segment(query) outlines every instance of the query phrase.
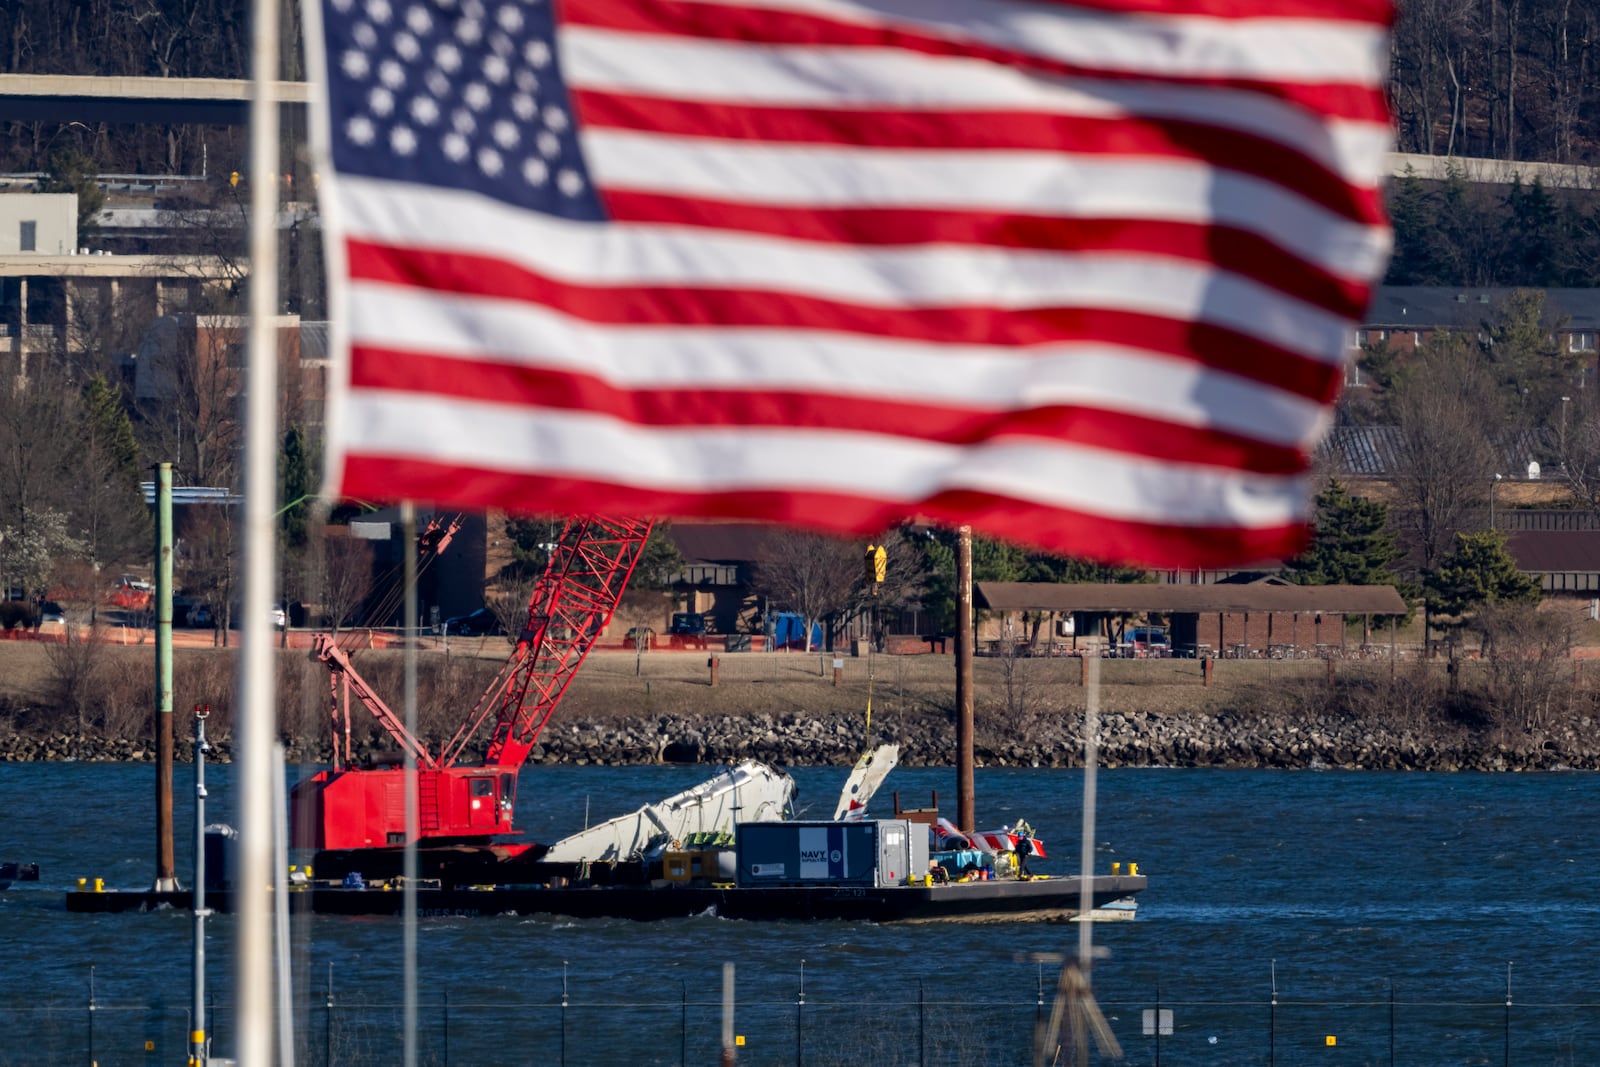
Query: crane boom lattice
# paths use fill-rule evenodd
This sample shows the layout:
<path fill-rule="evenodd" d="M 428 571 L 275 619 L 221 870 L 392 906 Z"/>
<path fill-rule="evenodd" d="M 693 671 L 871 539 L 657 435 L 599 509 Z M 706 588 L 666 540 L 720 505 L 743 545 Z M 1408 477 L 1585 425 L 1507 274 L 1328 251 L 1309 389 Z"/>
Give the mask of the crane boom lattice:
<path fill-rule="evenodd" d="M 508 662 L 455 735 L 441 750 L 441 764 L 448 766 L 456 762 L 492 714 L 494 721 L 484 761 L 488 766 L 519 767 L 537 740 L 588 652 L 613 615 L 648 539 L 654 520 L 586 517 L 569 519 L 530 598 L 527 621 Z"/>

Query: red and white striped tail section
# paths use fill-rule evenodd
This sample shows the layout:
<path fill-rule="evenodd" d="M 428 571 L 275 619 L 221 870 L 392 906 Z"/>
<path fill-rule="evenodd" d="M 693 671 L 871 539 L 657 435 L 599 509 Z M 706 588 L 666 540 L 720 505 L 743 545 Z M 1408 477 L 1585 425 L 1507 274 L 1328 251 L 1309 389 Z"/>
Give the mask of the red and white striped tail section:
<path fill-rule="evenodd" d="M 1006 830 L 998 831 L 980 831 L 968 835 L 976 847 L 995 852 L 1015 851 L 1019 840 L 1023 836 Z M 1034 851 L 1033 855 L 1038 858 L 1047 858 L 1044 841 L 1032 837 Z"/>

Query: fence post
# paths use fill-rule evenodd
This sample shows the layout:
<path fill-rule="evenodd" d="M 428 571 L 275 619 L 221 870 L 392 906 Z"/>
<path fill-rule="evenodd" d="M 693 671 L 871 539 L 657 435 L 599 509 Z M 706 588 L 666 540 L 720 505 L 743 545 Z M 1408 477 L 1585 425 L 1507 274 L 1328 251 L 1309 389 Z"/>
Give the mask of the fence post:
<path fill-rule="evenodd" d="M 1278 992 L 1276 987 L 1275 958 L 1271 962 L 1271 997 L 1269 1007 L 1269 1067 L 1275 1066 L 1275 1022 L 1276 1008 L 1278 1004 Z"/>
<path fill-rule="evenodd" d="M 805 961 L 803 957 L 800 962 L 800 973 L 797 1006 L 796 1059 L 795 1057 L 796 1067 L 802 1067 L 803 1061 L 803 1015 L 805 1002 L 804 975 Z"/>
<path fill-rule="evenodd" d="M 1155 1024 L 1153 1028 L 1155 1045 L 1154 1067 L 1160 1067 L 1161 1061 L 1161 1015 L 1160 986 L 1157 982 L 1155 1001 Z"/>
<path fill-rule="evenodd" d="M 925 1030 L 925 1000 L 923 979 L 919 978 L 918 985 L 918 1059 L 919 1067 L 926 1067 Z"/>
<path fill-rule="evenodd" d="M 1511 975 L 1512 961 L 1508 960 L 1506 970 L 1505 1010 L 1504 1021 L 1504 1061 L 1505 1067 L 1510 1067 L 1511 1062 L 1510 1051 L 1511 1036 L 1510 1032 L 1512 1000 L 1511 983 Z"/>
<path fill-rule="evenodd" d="M 735 997 L 735 965 L 731 962 L 724 962 L 722 971 L 721 1067 L 733 1067 L 736 1061 L 736 1039 L 734 1015 L 736 1006 Z"/>
<path fill-rule="evenodd" d="M 1043 981 L 1042 972 L 1043 965 L 1041 961 L 1038 965 L 1038 974 L 1036 982 L 1036 1010 L 1034 1047 L 1036 1051 L 1036 1061 L 1042 1038 L 1044 1021 Z"/>
<path fill-rule="evenodd" d="M 333 964 L 331 960 L 328 965 L 328 972 L 325 1002 L 326 1013 L 325 1030 L 325 1067 L 332 1067 L 333 1062 L 332 1051 L 332 1027 L 334 1007 L 333 980 Z"/>

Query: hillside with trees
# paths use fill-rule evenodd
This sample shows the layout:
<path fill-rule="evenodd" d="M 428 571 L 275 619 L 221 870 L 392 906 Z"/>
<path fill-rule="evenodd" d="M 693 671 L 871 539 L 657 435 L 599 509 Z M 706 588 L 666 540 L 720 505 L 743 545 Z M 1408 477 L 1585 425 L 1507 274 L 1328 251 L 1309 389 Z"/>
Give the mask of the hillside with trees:
<path fill-rule="evenodd" d="M 1600 164 L 1600 7 L 1570 0 L 1397 0 L 1398 15 L 1392 46 L 1391 93 L 1397 116 L 1397 147 L 1404 152 L 1513 160 Z M 248 6 L 232 0 L 9 0 L 0 6 L 0 71 L 15 73 L 173 77 L 243 77 L 248 59 Z M 98 128 L 84 145 L 106 173 L 200 173 L 205 139 L 221 160 L 241 157 L 242 141 L 225 147 L 230 131 L 150 126 Z M 0 123 L 0 170 L 41 170 L 48 159 L 53 124 Z M 297 4 L 282 4 L 285 41 L 299 40 Z M 284 77 L 301 77 L 298 47 L 284 47 Z"/>

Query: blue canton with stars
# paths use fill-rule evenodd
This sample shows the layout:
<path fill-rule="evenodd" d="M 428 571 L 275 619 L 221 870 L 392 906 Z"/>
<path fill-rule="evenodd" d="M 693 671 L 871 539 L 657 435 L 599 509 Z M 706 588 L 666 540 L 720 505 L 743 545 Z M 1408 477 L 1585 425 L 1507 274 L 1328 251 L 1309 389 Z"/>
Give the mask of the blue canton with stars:
<path fill-rule="evenodd" d="M 337 172 L 473 191 L 522 207 L 575 220 L 602 221 L 603 210 L 583 162 L 570 101 L 559 74 L 551 0 L 326 0 L 324 7 L 332 151 Z"/>

